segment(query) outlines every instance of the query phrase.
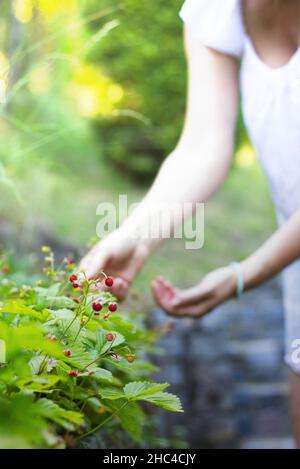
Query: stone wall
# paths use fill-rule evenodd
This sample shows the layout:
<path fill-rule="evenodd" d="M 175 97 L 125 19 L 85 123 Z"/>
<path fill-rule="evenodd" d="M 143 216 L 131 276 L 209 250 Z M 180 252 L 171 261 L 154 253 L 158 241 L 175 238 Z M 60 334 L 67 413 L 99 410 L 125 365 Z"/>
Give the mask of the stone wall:
<path fill-rule="evenodd" d="M 158 434 L 170 438 L 182 433 L 191 448 L 289 448 L 293 446 L 288 411 L 288 392 L 287 379 L 288 371 L 283 362 L 283 341 L 284 327 L 279 279 L 275 280 L 256 290 L 245 294 L 241 301 L 231 301 L 201 320 L 177 319 L 175 329 L 161 340 L 159 345 L 164 349 L 165 355 L 158 360 L 161 370 L 155 379 L 171 382 L 171 390 L 181 397 L 185 410 L 184 414 L 162 414 L 157 430 Z M 161 310 L 154 310 L 152 317 L 154 323 L 161 325 L 170 320 Z"/>

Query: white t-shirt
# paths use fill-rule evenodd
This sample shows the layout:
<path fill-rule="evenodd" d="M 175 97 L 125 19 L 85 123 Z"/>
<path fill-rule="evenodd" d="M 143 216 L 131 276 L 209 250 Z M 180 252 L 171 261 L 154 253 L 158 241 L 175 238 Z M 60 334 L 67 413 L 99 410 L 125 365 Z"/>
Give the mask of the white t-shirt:
<path fill-rule="evenodd" d="M 300 47 L 286 65 L 274 69 L 268 66 L 258 57 L 251 40 L 246 33 L 243 22 L 241 7 L 241 0 L 186 0 L 179 14 L 184 21 L 186 26 L 201 43 L 216 50 L 242 59 L 240 74 L 240 82 L 243 113 L 247 129 L 268 179 L 272 195 L 278 212 L 281 218 L 286 219 L 300 207 Z"/>
<path fill-rule="evenodd" d="M 191 32 L 203 44 L 216 50 L 242 59 L 240 73 L 240 83 L 243 113 L 248 132 L 256 149 L 263 168 L 267 176 L 279 217 L 280 222 L 287 220 L 293 212 L 300 208 L 300 47 L 286 65 L 274 69 L 266 65 L 257 54 L 251 40 L 246 33 L 243 23 L 241 0 L 186 0 L 179 14 Z M 286 268 L 283 276 L 284 302 L 286 317 L 286 351 L 285 356 L 286 362 L 300 375 L 300 364 L 294 361 L 295 344 L 300 338 L 300 260 Z"/>

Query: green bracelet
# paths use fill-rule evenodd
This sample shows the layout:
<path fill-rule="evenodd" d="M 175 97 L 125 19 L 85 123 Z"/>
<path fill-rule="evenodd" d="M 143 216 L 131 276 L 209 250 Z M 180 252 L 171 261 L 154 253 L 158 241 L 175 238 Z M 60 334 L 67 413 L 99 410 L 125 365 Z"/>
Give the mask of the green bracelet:
<path fill-rule="evenodd" d="M 239 300 L 241 298 L 244 291 L 244 277 L 242 269 L 240 263 L 236 262 L 234 262 L 230 264 L 230 267 L 233 269 L 236 276 L 237 282 L 236 292 L 236 296 Z"/>

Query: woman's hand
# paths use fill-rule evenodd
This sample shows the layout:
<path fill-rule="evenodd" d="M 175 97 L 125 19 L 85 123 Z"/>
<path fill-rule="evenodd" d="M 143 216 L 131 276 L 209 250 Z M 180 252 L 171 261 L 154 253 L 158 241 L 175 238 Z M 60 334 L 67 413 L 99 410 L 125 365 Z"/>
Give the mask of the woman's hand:
<path fill-rule="evenodd" d="M 188 289 L 180 289 L 176 288 L 164 279 L 160 277 L 153 281 L 152 288 L 154 297 L 161 308 L 165 310 L 169 315 L 180 317 L 200 317 L 205 315 L 222 303 L 234 296 L 236 289 L 236 275 L 230 267 L 225 267 L 216 270 L 210 273 L 197 285 Z"/>
<path fill-rule="evenodd" d="M 102 241 L 98 242 L 87 254 L 82 260 L 79 267 L 84 270 L 88 278 L 96 278 L 102 270 L 108 275 L 114 277 L 114 284 L 109 290 L 120 299 L 125 299 L 129 286 L 139 272 L 149 255 L 149 251 L 146 245 L 133 237 L 124 229 L 120 228 L 112 233 Z"/>

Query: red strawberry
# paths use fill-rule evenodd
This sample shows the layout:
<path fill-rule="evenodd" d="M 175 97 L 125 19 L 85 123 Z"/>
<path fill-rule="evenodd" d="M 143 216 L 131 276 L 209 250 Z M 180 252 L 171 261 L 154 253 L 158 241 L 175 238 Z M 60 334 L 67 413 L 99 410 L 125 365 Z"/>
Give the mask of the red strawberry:
<path fill-rule="evenodd" d="M 92 309 L 96 312 L 100 312 L 102 308 L 102 304 L 98 302 L 94 302 L 92 305 Z"/>
<path fill-rule="evenodd" d="M 117 304 L 115 303 L 109 303 L 108 307 L 109 311 L 114 312 L 117 310 Z"/>
<path fill-rule="evenodd" d="M 113 284 L 114 283 L 113 278 L 109 277 L 108 276 L 105 280 L 105 284 L 107 287 L 111 287 Z"/>
<path fill-rule="evenodd" d="M 112 341 L 116 338 L 115 337 L 113 333 L 107 333 L 106 336 L 107 341 Z"/>

